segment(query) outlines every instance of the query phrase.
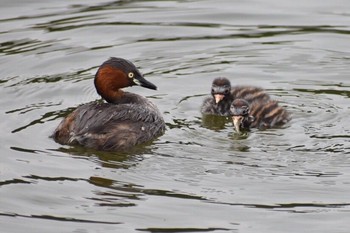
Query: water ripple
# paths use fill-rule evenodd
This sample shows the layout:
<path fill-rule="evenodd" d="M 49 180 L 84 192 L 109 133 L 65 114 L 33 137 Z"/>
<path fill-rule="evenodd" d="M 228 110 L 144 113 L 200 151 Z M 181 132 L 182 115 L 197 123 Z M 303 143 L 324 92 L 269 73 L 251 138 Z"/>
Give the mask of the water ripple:
<path fill-rule="evenodd" d="M 87 223 L 98 224 L 122 224 L 119 222 L 113 222 L 101 221 L 82 219 L 65 217 L 61 217 L 49 215 L 26 215 L 13 213 L 0 213 L 1 216 L 13 217 L 16 218 L 25 218 L 40 219 L 56 221 L 71 222 Z"/>

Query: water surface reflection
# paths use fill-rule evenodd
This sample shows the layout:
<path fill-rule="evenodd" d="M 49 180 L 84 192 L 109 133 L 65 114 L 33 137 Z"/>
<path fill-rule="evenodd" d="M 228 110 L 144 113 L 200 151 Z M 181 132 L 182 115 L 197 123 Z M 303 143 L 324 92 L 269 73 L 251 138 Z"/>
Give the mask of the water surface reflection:
<path fill-rule="evenodd" d="M 21 4 L 5 1 L 0 11 L 0 68 L 1 142 L 0 219 L 2 230 L 8 232 L 205 232 L 301 232 L 348 232 L 349 206 L 350 129 L 348 125 L 350 84 L 348 66 L 350 54 L 349 42 L 349 2 L 344 0 L 325 2 L 313 0 L 299 2 L 253 1 L 236 1 L 233 8 L 232 1 L 122 1 L 102 2 L 77 0 L 73 2 L 26 1 Z M 49 137 L 62 118 L 81 104 L 100 99 L 93 86 L 93 77 L 99 64 L 110 56 L 124 57 L 134 62 L 151 82 L 160 87 L 157 92 L 135 88 L 129 90 L 151 99 L 163 113 L 167 126 L 167 133 L 153 142 L 136 148 L 129 153 L 110 153 L 91 150 L 75 146 L 63 146 L 56 143 Z M 255 129 L 242 136 L 235 134 L 230 119 L 215 117 L 202 117 L 199 111 L 202 100 L 209 94 L 212 80 L 219 76 L 228 77 L 233 84 L 261 86 L 292 113 L 293 119 L 286 127 L 261 131 Z"/>

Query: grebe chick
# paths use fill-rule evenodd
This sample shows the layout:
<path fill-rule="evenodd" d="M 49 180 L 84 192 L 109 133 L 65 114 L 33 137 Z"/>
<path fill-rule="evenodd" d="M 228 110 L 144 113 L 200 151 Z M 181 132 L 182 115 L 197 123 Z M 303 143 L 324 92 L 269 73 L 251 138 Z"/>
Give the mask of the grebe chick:
<path fill-rule="evenodd" d="M 230 107 L 233 100 L 238 98 L 243 99 L 250 103 L 258 99 L 261 101 L 268 101 L 270 98 L 268 94 L 264 92 L 264 90 L 258 87 L 252 86 L 235 86 L 231 87 L 230 81 L 226 78 L 219 77 L 221 78 L 215 78 L 212 84 L 211 91 L 212 96 L 205 99 L 201 107 L 201 114 L 211 115 L 230 116 Z"/>
<path fill-rule="evenodd" d="M 232 121 L 236 131 L 239 133 L 243 130 L 248 130 L 253 127 L 260 129 L 272 128 L 273 127 L 280 126 L 286 123 L 291 119 L 289 113 L 284 108 L 280 107 L 276 101 L 273 100 L 265 101 L 254 100 L 250 105 L 247 100 L 241 99 L 235 99 L 232 103 L 230 109 L 230 113 L 232 117 Z"/>
<path fill-rule="evenodd" d="M 232 103 L 230 109 L 230 111 L 232 118 L 233 123 L 236 130 L 239 134 L 242 130 L 249 130 L 251 124 L 254 120 L 255 119 L 253 116 L 249 115 L 249 104 L 246 100 L 242 99 L 235 99 Z"/>
<path fill-rule="evenodd" d="M 147 88 L 157 90 L 157 86 L 146 80 L 133 63 L 125 59 L 112 57 L 100 66 L 95 76 L 94 82 L 97 92 L 107 103 L 96 101 L 85 104 L 78 107 L 61 122 L 52 135 L 55 141 L 62 144 L 78 144 L 90 148 L 107 151 L 125 151 L 139 144 L 147 142 L 161 135 L 165 130 L 165 123 L 159 111 L 155 105 L 146 98 L 136 94 L 122 91 L 121 88 L 137 85 Z"/>

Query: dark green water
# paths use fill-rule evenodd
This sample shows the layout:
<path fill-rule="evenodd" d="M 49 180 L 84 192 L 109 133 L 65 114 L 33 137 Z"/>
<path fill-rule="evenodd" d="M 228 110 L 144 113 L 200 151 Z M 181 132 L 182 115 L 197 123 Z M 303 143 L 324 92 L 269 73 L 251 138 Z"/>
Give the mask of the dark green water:
<path fill-rule="evenodd" d="M 350 128 L 349 124 L 350 88 L 350 2 L 346 0 L 326 1 L 309 0 L 284 2 L 275 0 L 238 1 L 106 1 L 14 1 L 7 0 L 0 2 L 0 153 L 0 218 L 1 232 L 194 232 L 257 232 L 261 233 L 282 232 L 349 232 L 350 206 Z M 93 77 L 98 66 L 110 56 L 124 57 L 133 61 L 151 82 L 158 86 L 158 91 L 132 87 L 127 90 L 148 97 L 159 107 L 167 123 L 167 132 L 152 144 L 138 148 L 127 154 L 100 152 L 59 145 L 48 137 L 65 115 L 79 105 L 99 98 L 93 87 Z M 231 123 L 203 125 L 199 108 L 204 97 L 209 93 L 211 81 L 217 76 L 226 76 L 235 84 L 260 85 L 292 113 L 293 119 L 286 128 L 261 131 L 254 130 L 244 137 L 234 135 Z"/>

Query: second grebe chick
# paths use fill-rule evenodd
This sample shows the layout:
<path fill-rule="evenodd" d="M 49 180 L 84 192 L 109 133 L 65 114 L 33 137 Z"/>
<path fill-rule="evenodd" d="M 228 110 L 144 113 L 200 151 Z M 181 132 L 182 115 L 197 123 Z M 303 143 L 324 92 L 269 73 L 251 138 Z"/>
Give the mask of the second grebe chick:
<path fill-rule="evenodd" d="M 279 106 L 277 101 L 271 100 L 263 102 L 256 100 L 249 104 L 246 100 L 242 99 L 235 99 L 232 103 L 230 108 L 230 112 L 232 117 L 232 121 L 236 131 L 239 133 L 243 130 L 249 130 L 252 126 L 259 129 L 263 129 L 270 128 L 280 126 L 286 123 L 291 119 L 289 113 L 283 108 Z"/>
<path fill-rule="evenodd" d="M 61 122 L 52 135 L 56 142 L 63 144 L 78 144 L 90 148 L 108 151 L 125 151 L 139 144 L 147 142 L 154 139 L 162 134 L 165 129 L 165 123 L 159 111 L 155 105 L 146 98 L 136 94 L 122 91 L 121 88 L 137 85 L 147 88 L 157 90 L 157 86 L 146 80 L 133 63 L 125 59 L 112 57 L 100 66 L 95 76 L 94 82 L 97 92 L 107 103 L 96 101 L 79 106 Z"/>
<path fill-rule="evenodd" d="M 269 95 L 262 89 L 258 87 L 252 86 L 233 86 L 232 88 L 230 81 L 226 78 L 221 77 L 214 79 L 212 84 L 211 91 L 212 96 L 205 99 L 201 107 L 201 113 L 204 114 L 211 115 L 230 116 L 230 107 L 233 100 L 239 98 L 243 99 L 250 103 L 258 99 L 262 101 L 266 101 L 270 99 Z"/>
<path fill-rule="evenodd" d="M 235 128 L 238 133 L 242 130 L 249 130 L 251 125 L 255 118 L 253 116 L 249 115 L 249 104 L 246 100 L 242 99 L 235 99 L 232 103 L 230 109 L 230 111 L 232 118 L 233 123 Z"/>

